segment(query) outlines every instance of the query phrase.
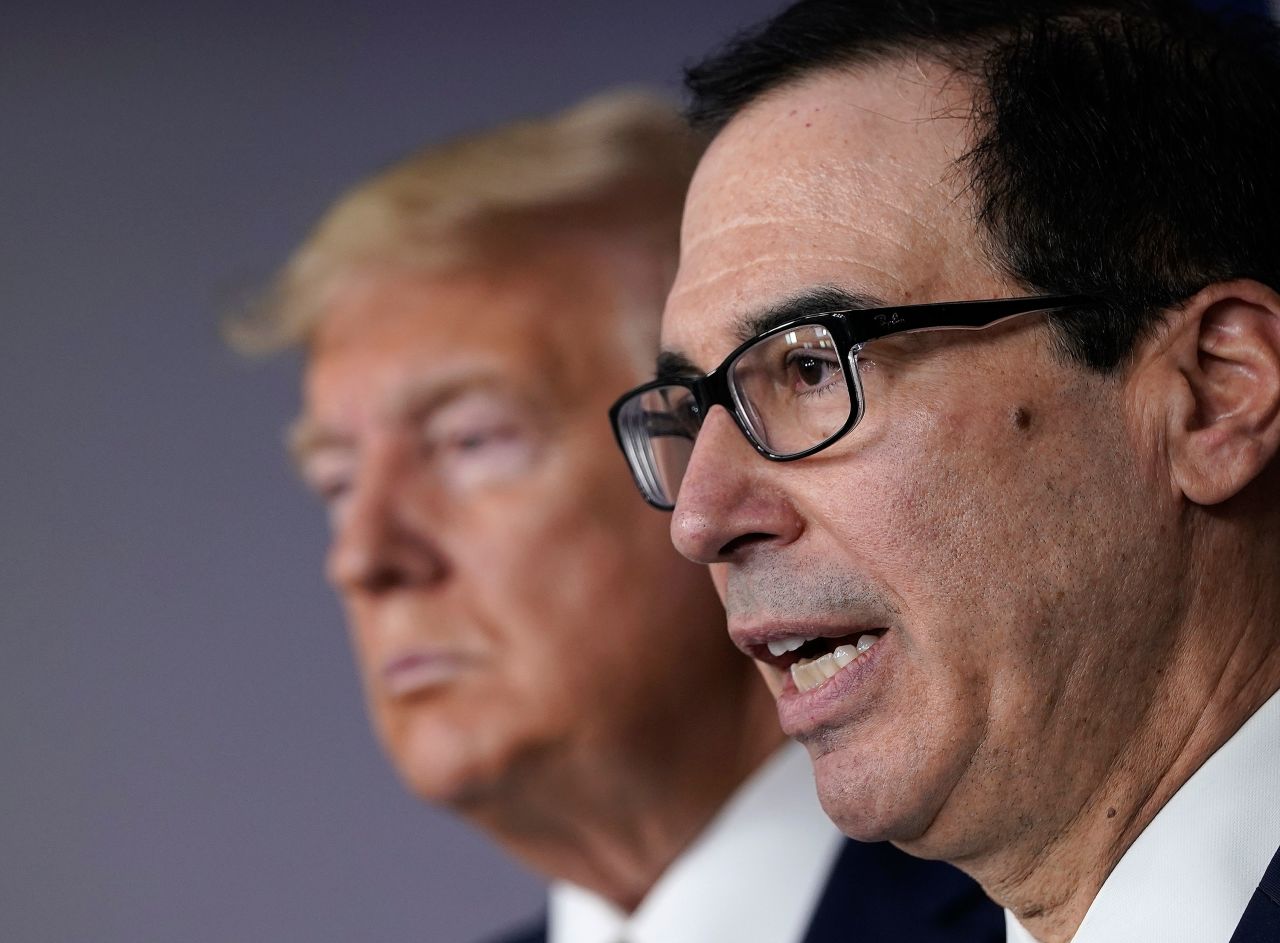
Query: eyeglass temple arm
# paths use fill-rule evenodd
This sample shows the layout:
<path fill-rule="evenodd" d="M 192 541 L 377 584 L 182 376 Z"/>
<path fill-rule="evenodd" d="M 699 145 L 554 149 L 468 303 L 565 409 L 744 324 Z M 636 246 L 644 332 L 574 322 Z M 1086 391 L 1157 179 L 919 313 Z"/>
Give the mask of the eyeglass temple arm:
<path fill-rule="evenodd" d="M 867 312 L 848 312 L 861 315 L 849 325 L 855 343 L 863 343 L 888 334 L 939 328 L 983 328 L 1009 317 L 1022 314 L 1098 303 L 1098 298 L 1084 295 L 1049 295 L 1006 299 L 933 303 L 881 309 L 866 316 Z"/>

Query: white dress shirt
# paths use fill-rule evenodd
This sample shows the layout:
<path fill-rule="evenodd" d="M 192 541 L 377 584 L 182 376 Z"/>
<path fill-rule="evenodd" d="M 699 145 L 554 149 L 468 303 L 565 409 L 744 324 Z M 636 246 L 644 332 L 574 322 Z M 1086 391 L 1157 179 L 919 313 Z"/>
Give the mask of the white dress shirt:
<path fill-rule="evenodd" d="M 549 907 L 549 943 L 718 943 L 800 943 L 844 840 L 818 804 L 807 750 L 791 742 L 772 756 L 731 798 L 701 835 L 674 861 L 630 917 L 609 902 L 584 889 L 563 882 L 551 886 Z"/>
<path fill-rule="evenodd" d="M 1177 792 L 1130 847 L 1104 883 L 1071 943 L 1228 943 L 1270 861 L 1280 845 L 1280 694 L 1273 695 Z M 1035 943 L 1035 939 L 1006 911 L 1008 943 Z"/>

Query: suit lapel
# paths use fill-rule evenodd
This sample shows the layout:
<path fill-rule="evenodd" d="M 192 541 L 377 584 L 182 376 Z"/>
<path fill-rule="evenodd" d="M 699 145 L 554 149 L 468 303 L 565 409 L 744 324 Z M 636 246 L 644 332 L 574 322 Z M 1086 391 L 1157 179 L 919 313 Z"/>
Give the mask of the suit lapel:
<path fill-rule="evenodd" d="M 910 857 L 887 843 L 865 843 L 845 841 L 802 943 L 846 943 L 855 939 L 864 943 L 883 943 L 909 940 L 913 943 L 1004 943 L 1004 924 L 1002 911 L 986 897 L 976 883 L 949 865 Z"/>
<path fill-rule="evenodd" d="M 1240 922 L 1231 938 L 1230 943 L 1273 943 L 1280 940 L 1280 850 L 1277 850 L 1245 910 Z"/>

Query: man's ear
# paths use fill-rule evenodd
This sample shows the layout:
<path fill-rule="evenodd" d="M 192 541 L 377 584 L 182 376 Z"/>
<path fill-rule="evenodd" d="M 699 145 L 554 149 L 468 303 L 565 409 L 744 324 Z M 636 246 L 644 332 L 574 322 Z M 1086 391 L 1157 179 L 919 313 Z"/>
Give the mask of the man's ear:
<path fill-rule="evenodd" d="M 1280 294 L 1252 279 L 1211 284 L 1188 300 L 1181 309 L 1169 315 L 1171 329 L 1160 344 L 1162 360 L 1172 369 L 1164 373 L 1177 389 L 1169 389 L 1165 422 L 1167 451 L 1173 485 L 1194 503 L 1209 506 L 1228 501 L 1263 472 L 1280 447 Z"/>

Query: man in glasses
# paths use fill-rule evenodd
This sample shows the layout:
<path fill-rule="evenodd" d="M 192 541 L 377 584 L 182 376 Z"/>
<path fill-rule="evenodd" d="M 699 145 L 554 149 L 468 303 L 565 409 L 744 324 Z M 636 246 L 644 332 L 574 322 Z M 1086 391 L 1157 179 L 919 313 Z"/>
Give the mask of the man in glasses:
<path fill-rule="evenodd" d="M 614 405 L 614 428 L 645 498 L 672 514 L 675 545 L 712 569 L 734 640 L 769 680 L 784 730 L 808 747 L 824 807 L 847 834 L 958 864 L 1006 908 L 1010 940 L 1193 943 L 1280 939 L 1280 464 L 1280 71 L 1274 30 L 1258 21 L 1229 24 L 1172 3 L 1002 5 L 919 0 L 890 4 L 805 0 L 690 72 L 694 120 L 716 135 L 695 176 L 686 205 L 679 273 L 664 316 L 658 377 Z"/>
<path fill-rule="evenodd" d="M 553 883 L 548 915 L 517 939 L 558 943 L 837 943 L 855 923 L 863 941 L 991 941 L 1002 933 L 999 912 L 967 877 L 945 865 L 913 859 L 889 845 L 861 845 L 842 839 L 818 807 L 804 750 L 784 746 L 767 691 L 725 636 L 722 610 L 703 572 L 673 551 L 665 523 L 638 499 L 617 459 L 603 415 L 609 402 L 646 373 L 675 263 L 679 213 L 700 146 L 673 110 L 640 96 L 607 95 L 548 119 L 522 122 L 430 149 L 362 184 L 337 203 L 291 260 L 259 331 L 272 343 L 306 346 L 305 406 L 291 441 L 302 474 L 326 505 L 332 529 L 327 575 L 344 601 L 374 729 L 409 790 L 454 810 Z"/>

